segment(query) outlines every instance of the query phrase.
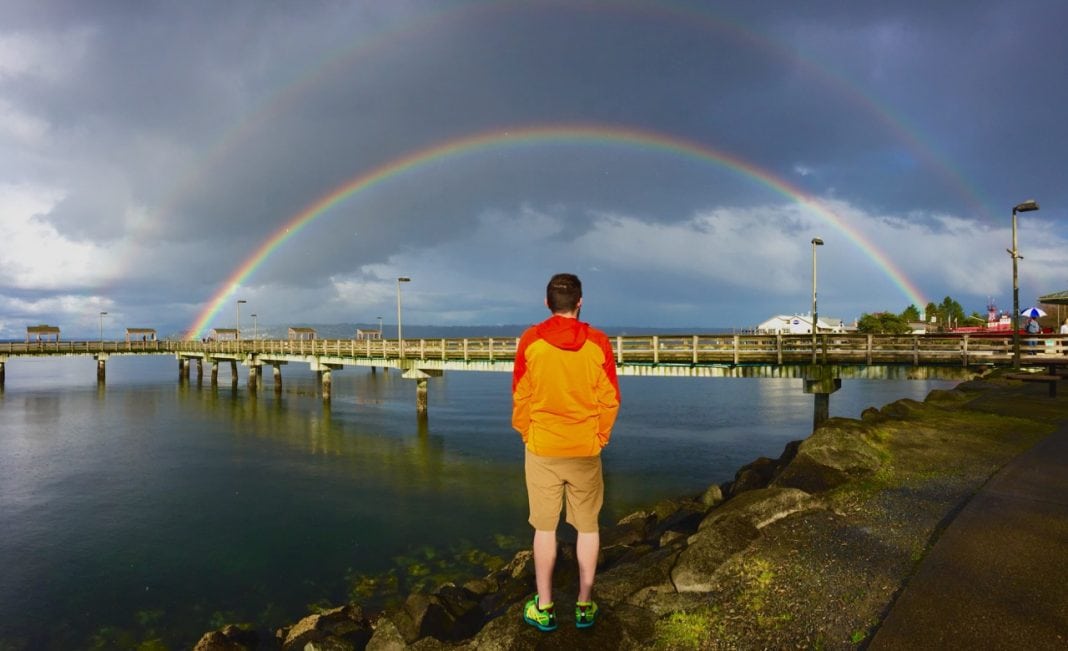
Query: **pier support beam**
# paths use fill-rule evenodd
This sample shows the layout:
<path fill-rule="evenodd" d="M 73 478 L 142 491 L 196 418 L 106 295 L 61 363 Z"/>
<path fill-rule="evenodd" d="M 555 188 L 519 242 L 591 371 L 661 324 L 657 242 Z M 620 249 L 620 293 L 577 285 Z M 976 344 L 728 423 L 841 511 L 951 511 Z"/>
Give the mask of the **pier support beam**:
<path fill-rule="evenodd" d="M 416 401 L 417 413 L 420 419 L 424 419 L 428 417 L 428 379 L 432 377 L 439 377 L 443 375 L 443 371 L 439 369 L 428 369 L 410 368 L 401 377 L 405 379 L 414 379 L 417 381 L 416 394 Z"/>
<path fill-rule="evenodd" d="M 841 388 L 841 378 L 837 376 L 835 368 L 824 365 L 814 365 L 806 368 L 804 378 L 804 392 L 814 394 L 813 431 L 829 418 L 829 395 Z"/>
<path fill-rule="evenodd" d="M 236 388 L 239 382 L 237 367 L 237 360 L 229 360 L 230 364 L 231 380 L 231 386 Z"/>
<path fill-rule="evenodd" d="M 259 387 L 262 383 L 262 363 L 254 353 L 247 355 L 242 363 L 249 369 L 248 374 L 248 387 L 251 392 L 256 392 Z"/>
<path fill-rule="evenodd" d="M 216 359 L 211 359 L 211 386 L 214 387 L 218 385 L 218 377 L 219 361 Z"/>
<path fill-rule="evenodd" d="M 104 384 L 106 376 L 106 363 L 108 356 L 105 352 L 100 354 L 94 355 L 94 358 L 97 362 L 97 384 Z"/>
<path fill-rule="evenodd" d="M 282 386 L 281 363 L 273 363 L 272 366 L 273 371 L 274 391 L 276 394 L 280 394 L 282 391 Z"/>
<path fill-rule="evenodd" d="M 321 387 L 321 395 L 324 403 L 329 403 L 331 399 L 332 385 L 332 371 L 341 369 L 344 365 L 336 364 L 326 364 L 316 361 L 312 363 L 312 369 L 316 372 L 319 383 Z"/>
<path fill-rule="evenodd" d="M 5 370 L 6 362 L 6 358 L 0 358 L 0 391 L 2 391 L 4 387 L 6 368 Z"/>
<path fill-rule="evenodd" d="M 428 379 L 422 378 L 417 380 L 416 400 L 417 412 L 420 416 L 425 417 L 428 415 L 428 406 L 427 402 L 428 398 Z"/>
<path fill-rule="evenodd" d="M 204 358 L 197 358 L 197 377 L 198 385 L 201 385 L 203 382 L 204 362 Z"/>

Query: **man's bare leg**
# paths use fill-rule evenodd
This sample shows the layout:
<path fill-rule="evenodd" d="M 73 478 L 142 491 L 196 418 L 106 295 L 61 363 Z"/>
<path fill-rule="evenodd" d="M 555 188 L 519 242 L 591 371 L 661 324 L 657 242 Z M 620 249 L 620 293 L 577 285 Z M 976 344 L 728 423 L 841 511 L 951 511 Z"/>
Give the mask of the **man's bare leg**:
<path fill-rule="evenodd" d="M 556 532 L 536 530 L 533 541 L 533 554 L 539 605 L 545 605 L 552 604 L 552 578 L 557 552 Z"/>
<path fill-rule="evenodd" d="M 599 532 L 583 533 L 579 532 L 577 537 L 576 552 L 579 570 L 579 590 L 577 602 L 590 602 L 597 566 L 597 561 L 599 553 Z"/>

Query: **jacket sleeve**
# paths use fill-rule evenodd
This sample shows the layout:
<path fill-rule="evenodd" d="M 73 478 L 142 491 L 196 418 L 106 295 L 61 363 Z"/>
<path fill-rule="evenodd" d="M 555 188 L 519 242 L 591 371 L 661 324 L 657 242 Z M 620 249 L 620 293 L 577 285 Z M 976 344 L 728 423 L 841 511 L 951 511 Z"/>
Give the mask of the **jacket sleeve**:
<path fill-rule="evenodd" d="M 512 425 L 519 433 L 524 443 L 527 442 L 530 426 L 530 404 L 532 397 L 532 390 L 531 381 L 527 372 L 525 351 L 528 343 L 528 337 L 523 337 L 517 347 L 516 355 L 514 363 L 512 388 L 513 400 Z"/>
<path fill-rule="evenodd" d="M 606 337 L 600 344 L 606 358 L 601 368 L 602 374 L 595 387 L 599 409 L 598 438 L 602 448 L 608 444 L 615 421 L 617 417 L 621 401 L 614 355 L 609 341 Z"/>

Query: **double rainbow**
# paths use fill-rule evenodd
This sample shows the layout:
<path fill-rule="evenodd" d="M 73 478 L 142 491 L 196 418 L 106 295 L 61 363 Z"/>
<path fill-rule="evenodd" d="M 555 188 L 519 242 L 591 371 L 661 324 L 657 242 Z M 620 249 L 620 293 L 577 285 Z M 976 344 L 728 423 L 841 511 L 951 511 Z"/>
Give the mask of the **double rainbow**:
<path fill-rule="evenodd" d="M 574 144 L 631 146 L 639 149 L 663 152 L 709 163 L 734 171 L 803 206 L 849 239 L 897 286 L 911 303 L 922 308 L 926 303 L 921 291 L 867 238 L 819 200 L 787 181 L 749 162 L 699 143 L 682 139 L 672 135 L 639 129 L 591 125 L 543 125 L 487 131 L 445 141 L 400 157 L 350 179 L 309 204 L 264 240 L 227 278 L 187 330 L 186 338 L 198 339 L 216 316 L 238 289 L 276 250 L 310 223 L 341 203 L 390 179 L 416 172 L 423 167 L 462 155 L 521 145 L 570 143 Z"/>

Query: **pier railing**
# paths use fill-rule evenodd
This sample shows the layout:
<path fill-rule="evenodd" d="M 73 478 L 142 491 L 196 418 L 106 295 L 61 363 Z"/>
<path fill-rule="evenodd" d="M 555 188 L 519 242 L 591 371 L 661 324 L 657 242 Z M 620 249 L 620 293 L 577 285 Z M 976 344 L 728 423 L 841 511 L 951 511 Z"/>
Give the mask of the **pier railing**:
<path fill-rule="evenodd" d="M 1012 360 L 1012 334 L 994 336 L 941 334 L 912 335 L 818 334 L 814 349 L 811 335 L 698 334 L 692 335 L 612 336 L 614 354 L 618 365 L 794 365 L 814 363 L 860 365 L 900 364 L 911 365 L 960 365 L 1003 364 Z M 187 340 L 137 341 L 79 341 L 0 343 L 0 354 L 9 356 L 161 354 L 227 356 L 284 356 L 352 358 L 356 359 L 467 362 L 512 362 L 519 338 L 507 338 L 417 339 L 356 339 L 195 341 Z M 1025 357 L 1064 356 L 1068 351 L 1068 336 L 1051 335 L 1021 336 L 1021 354 Z"/>

